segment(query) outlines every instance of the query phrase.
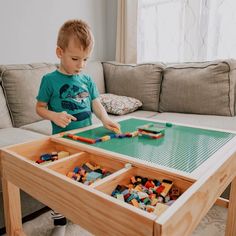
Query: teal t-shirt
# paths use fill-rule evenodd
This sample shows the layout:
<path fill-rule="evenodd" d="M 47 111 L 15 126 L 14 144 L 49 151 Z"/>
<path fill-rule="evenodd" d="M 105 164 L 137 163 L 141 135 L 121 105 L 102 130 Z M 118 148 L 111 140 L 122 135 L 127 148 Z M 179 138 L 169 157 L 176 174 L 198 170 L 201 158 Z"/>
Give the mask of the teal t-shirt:
<path fill-rule="evenodd" d="M 97 88 L 94 82 L 90 76 L 84 74 L 72 75 L 68 75 L 62 74 L 57 70 L 45 75 L 42 79 L 39 91 L 38 96 L 36 97 L 38 101 L 48 103 L 48 109 L 52 111 L 59 112 L 65 111 L 70 114 L 76 117 L 78 121 L 72 121 L 66 128 L 62 128 L 58 126 L 52 122 L 53 134 L 83 127 L 88 126 L 92 124 L 91 118 L 92 106 L 92 100 L 96 99 L 99 95 Z"/>

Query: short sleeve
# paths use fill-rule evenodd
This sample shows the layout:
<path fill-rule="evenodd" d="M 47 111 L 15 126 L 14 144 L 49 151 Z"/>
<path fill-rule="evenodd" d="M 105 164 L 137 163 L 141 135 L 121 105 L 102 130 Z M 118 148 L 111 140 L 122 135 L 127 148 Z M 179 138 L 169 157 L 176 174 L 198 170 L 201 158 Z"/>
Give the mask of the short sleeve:
<path fill-rule="evenodd" d="M 95 83 L 90 76 L 89 78 L 88 76 L 89 81 L 89 85 L 88 87 L 91 99 L 91 101 L 99 97 L 99 93 L 97 87 Z"/>
<path fill-rule="evenodd" d="M 38 94 L 36 98 L 38 101 L 48 103 L 50 99 L 52 92 L 52 90 L 49 82 L 47 77 L 44 76 L 41 81 L 41 82 Z"/>

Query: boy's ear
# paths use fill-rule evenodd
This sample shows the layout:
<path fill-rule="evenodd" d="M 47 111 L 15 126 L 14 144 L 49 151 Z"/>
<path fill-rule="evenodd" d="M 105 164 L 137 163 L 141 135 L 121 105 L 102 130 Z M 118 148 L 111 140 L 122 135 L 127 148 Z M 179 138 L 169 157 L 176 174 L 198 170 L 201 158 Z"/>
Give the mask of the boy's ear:
<path fill-rule="evenodd" d="M 56 54 L 59 59 L 62 57 L 63 51 L 58 45 L 56 48 Z"/>

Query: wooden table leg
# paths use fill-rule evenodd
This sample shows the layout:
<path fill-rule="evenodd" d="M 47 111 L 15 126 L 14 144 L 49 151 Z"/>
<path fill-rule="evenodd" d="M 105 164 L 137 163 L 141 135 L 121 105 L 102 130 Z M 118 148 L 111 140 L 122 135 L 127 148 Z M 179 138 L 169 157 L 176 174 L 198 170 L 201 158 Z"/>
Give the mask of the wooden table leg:
<path fill-rule="evenodd" d="M 229 205 L 228 212 L 228 216 L 226 228 L 225 235 L 228 236 L 235 236 L 236 234 L 236 176 L 231 183 L 230 194 Z"/>
<path fill-rule="evenodd" d="M 19 188 L 15 186 L 15 185 L 3 178 L 2 179 L 3 196 L 4 204 L 4 212 L 6 229 L 7 235 L 12 236 L 25 236 L 22 226 L 21 211 L 20 192 Z"/>

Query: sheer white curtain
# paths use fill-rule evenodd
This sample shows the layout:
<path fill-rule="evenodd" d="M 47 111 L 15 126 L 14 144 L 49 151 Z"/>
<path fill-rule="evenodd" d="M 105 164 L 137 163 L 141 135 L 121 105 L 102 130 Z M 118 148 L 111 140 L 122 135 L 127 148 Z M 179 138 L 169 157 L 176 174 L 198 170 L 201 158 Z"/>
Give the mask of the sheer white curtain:
<path fill-rule="evenodd" d="M 137 51 L 137 62 L 155 61 L 174 62 L 211 60 L 222 58 L 236 58 L 236 0 L 139 0 L 138 9 L 138 29 L 137 38 L 138 42 Z"/>

